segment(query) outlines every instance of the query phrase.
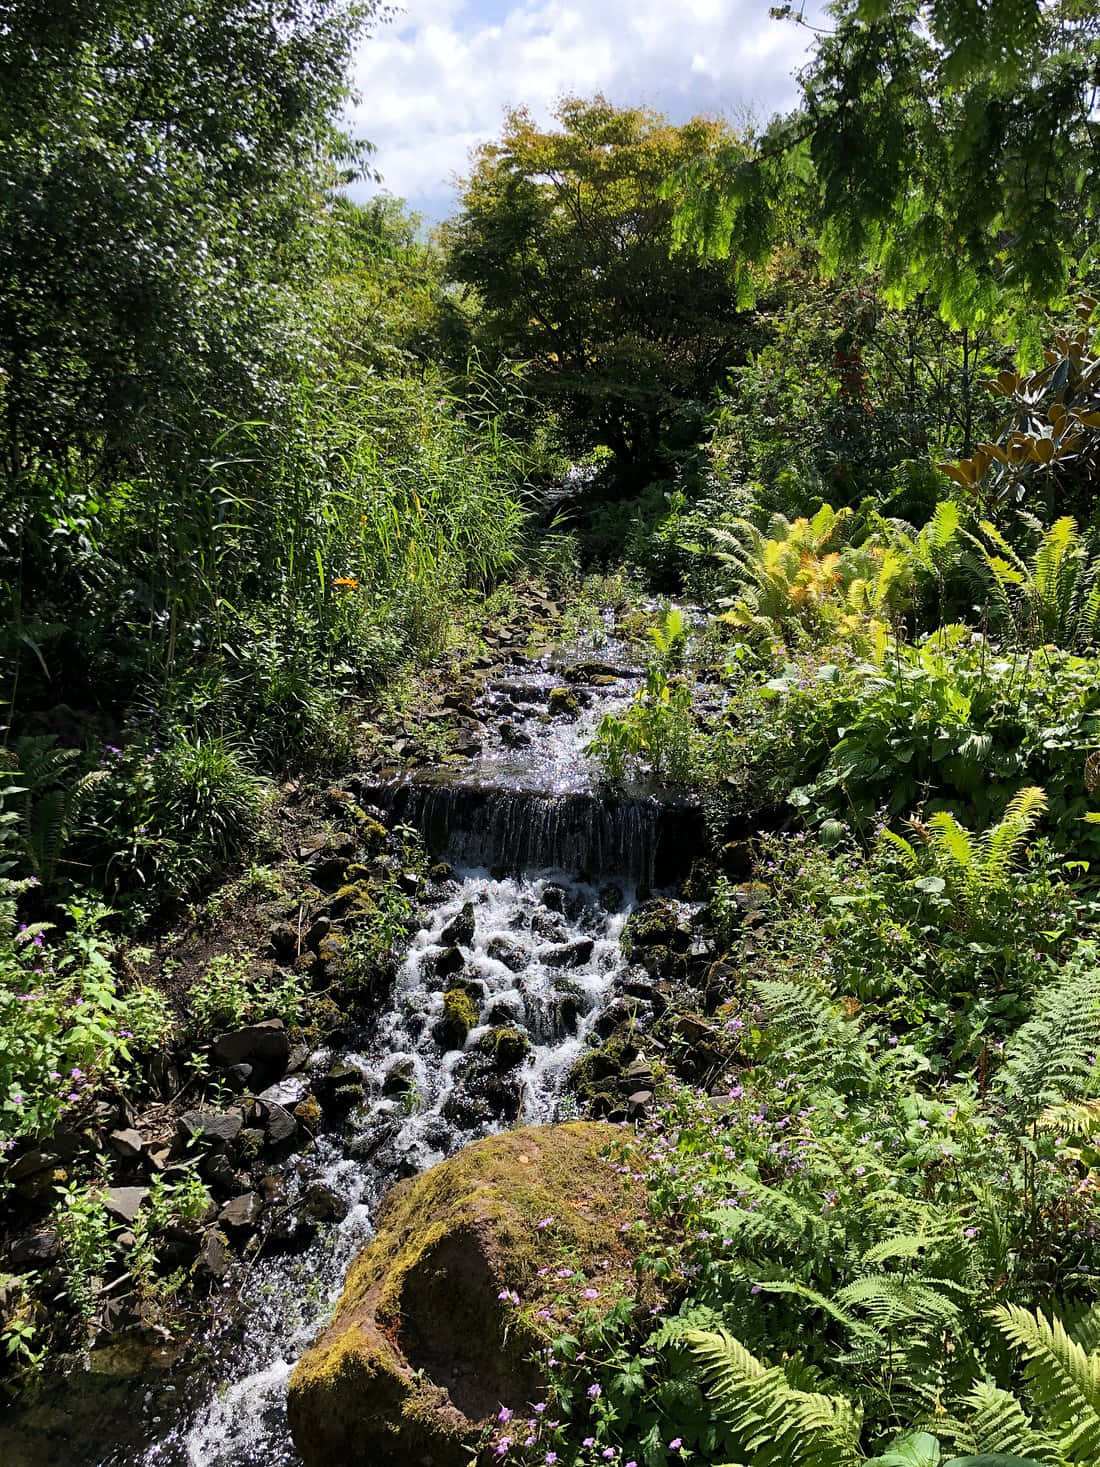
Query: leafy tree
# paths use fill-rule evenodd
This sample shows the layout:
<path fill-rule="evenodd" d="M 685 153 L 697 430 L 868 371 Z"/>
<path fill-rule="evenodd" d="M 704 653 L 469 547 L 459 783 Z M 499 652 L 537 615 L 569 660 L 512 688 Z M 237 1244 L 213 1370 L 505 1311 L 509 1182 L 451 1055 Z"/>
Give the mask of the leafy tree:
<path fill-rule="evenodd" d="M 314 260 L 322 192 L 349 151 L 333 120 L 347 92 L 345 74 L 353 41 L 375 8 L 373 0 L 119 0 L 89 6 L 76 0 L 0 0 L 0 451 L 9 486 L 45 463 L 71 468 L 76 458 L 93 458 L 98 471 L 129 473 L 176 463 L 196 417 L 268 412 L 302 351 L 293 286 Z"/>
<path fill-rule="evenodd" d="M 465 190 L 462 213 L 446 230 L 450 275 L 476 291 L 479 309 L 470 329 L 472 343 L 490 366 L 506 361 L 523 363 L 526 389 L 542 406 L 560 413 L 562 430 L 574 450 L 609 449 L 620 467 L 651 475 L 667 455 L 699 441 L 708 394 L 744 356 L 753 328 L 727 267 L 683 252 L 669 258 L 674 204 L 659 191 L 669 172 L 720 147 L 737 151 L 737 138 L 725 123 L 700 118 L 678 127 L 648 109 L 618 108 L 601 98 L 565 100 L 557 112 L 558 129 L 541 131 L 524 109 L 509 113 L 501 140 L 481 147 Z"/>
<path fill-rule="evenodd" d="M 1094 95 L 1100 52 L 1100 16 L 1090 0 L 937 0 L 836 0 L 832 28 L 820 35 L 813 58 L 801 77 L 801 110 L 772 124 L 747 156 L 743 148 L 727 148 L 686 174 L 680 227 L 710 251 L 743 260 L 765 259 L 783 223 L 782 201 L 798 200 L 833 261 L 871 259 L 901 295 L 930 290 L 948 319 L 958 324 L 990 319 L 1003 290 L 1020 306 L 1057 301 L 1088 239 L 1100 192 Z M 789 16 L 795 7 L 787 3 L 776 13 Z"/>

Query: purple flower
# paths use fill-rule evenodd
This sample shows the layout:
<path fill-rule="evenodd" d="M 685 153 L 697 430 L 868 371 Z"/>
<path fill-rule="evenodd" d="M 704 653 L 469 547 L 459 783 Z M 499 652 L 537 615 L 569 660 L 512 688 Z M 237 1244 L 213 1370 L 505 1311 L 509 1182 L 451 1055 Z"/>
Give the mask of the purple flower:
<path fill-rule="evenodd" d="M 599 1398 L 602 1394 L 601 1386 L 594 1382 L 588 1389 L 586 1394 L 589 1398 L 594 1400 Z"/>
<path fill-rule="evenodd" d="M 558 1454 L 551 1450 L 546 1453 L 545 1458 L 545 1463 L 552 1467 L 552 1465 L 558 1461 Z"/>
<path fill-rule="evenodd" d="M 592 1435 L 587 1437 L 582 1440 L 582 1447 L 589 1448 L 595 1445 L 595 1439 Z"/>
<path fill-rule="evenodd" d="M 546 1403 L 536 1403 L 533 1407 L 534 1413 L 541 1414 L 545 1412 L 547 1408 Z"/>
<path fill-rule="evenodd" d="M 539 1220 L 536 1226 L 540 1231 L 549 1227 L 554 1223 L 555 1219 L 552 1215 Z"/>
<path fill-rule="evenodd" d="M 593 1300 L 598 1298 L 599 1296 L 598 1290 L 594 1288 L 587 1288 L 582 1292 L 582 1297 L 588 1300 Z"/>
<path fill-rule="evenodd" d="M 679 1437 L 674 1437 L 669 1443 L 669 1449 L 674 1451 L 680 1449 L 682 1445 L 682 1439 Z"/>
<path fill-rule="evenodd" d="M 512 1419 L 513 1415 L 512 1410 L 506 1407 L 502 1407 L 498 1414 L 498 1420 L 502 1423 L 506 1423 Z"/>

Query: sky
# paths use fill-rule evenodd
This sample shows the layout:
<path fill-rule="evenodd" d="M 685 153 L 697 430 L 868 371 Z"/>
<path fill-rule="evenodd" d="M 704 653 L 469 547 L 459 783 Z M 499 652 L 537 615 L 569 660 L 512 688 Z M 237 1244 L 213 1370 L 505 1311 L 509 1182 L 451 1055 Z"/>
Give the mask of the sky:
<path fill-rule="evenodd" d="M 405 9 L 361 43 L 354 69 L 354 85 L 360 96 L 351 116 L 352 131 L 376 145 L 374 160 L 386 190 L 403 198 L 431 223 L 454 211 L 456 178 L 468 172 L 471 149 L 499 135 L 506 108 L 526 104 L 539 124 L 549 123 L 556 98 L 570 94 L 587 97 L 601 91 L 613 104 L 647 104 L 678 122 L 700 113 L 741 121 L 748 110 L 760 121 L 794 104 L 798 93 L 792 76 L 806 56 L 810 34 L 803 27 L 768 17 L 769 0 L 405 0 Z M 351 190 L 362 197 L 375 190 L 364 181 Z"/>

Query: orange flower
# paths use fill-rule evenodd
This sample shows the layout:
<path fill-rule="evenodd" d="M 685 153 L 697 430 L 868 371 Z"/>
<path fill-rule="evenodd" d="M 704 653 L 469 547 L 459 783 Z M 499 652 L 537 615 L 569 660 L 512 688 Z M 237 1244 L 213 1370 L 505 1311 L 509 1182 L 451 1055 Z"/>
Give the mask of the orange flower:
<path fill-rule="evenodd" d="M 358 578 L 353 577 L 340 577 L 333 580 L 332 584 L 337 587 L 341 587 L 355 589 L 359 584 Z"/>

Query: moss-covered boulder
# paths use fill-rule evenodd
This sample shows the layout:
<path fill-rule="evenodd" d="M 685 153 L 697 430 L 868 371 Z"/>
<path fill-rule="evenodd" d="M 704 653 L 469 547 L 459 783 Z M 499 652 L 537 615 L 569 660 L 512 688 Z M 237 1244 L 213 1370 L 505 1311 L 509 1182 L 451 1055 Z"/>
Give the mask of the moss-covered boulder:
<path fill-rule="evenodd" d="M 479 1017 L 477 1006 L 472 996 L 462 987 L 454 986 L 443 995 L 443 1014 L 434 1031 L 438 1043 L 445 1049 L 462 1049 L 470 1030 L 477 1026 Z"/>
<path fill-rule="evenodd" d="M 426 1173 L 391 1190 L 382 1208 L 377 1234 L 352 1267 L 333 1320 L 293 1372 L 287 1397 L 291 1432 L 308 1467 L 466 1467 L 481 1432 L 503 1405 L 520 1412 L 538 1397 L 542 1384 L 529 1357 L 537 1345 L 535 1311 L 551 1303 L 558 1280 L 537 1277 L 537 1269 L 567 1258 L 572 1269 L 600 1276 L 600 1300 L 608 1305 L 632 1284 L 633 1268 L 620 1226 L 642 1213 L 639 1185 L 600 1159 L 607 1145 L 624 1134 L 615 1127 L 580 1122 L 510 1131 L 479 1141 Z"/>

